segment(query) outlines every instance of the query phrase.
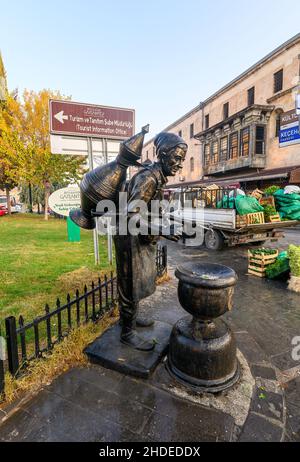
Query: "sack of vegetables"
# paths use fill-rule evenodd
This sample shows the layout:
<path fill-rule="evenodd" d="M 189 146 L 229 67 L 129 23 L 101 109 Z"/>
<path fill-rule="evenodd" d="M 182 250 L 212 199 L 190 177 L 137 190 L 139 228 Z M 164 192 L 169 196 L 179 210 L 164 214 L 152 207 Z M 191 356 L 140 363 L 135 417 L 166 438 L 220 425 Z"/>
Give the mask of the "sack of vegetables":
<path fill-rule="evenodd" d="M 300 194 L 295 193 L 289 194 L 285 194 L 283 189 L 279 189 L 274 195 L 275 198 L 276 208 L 279 212 L 281 217 L 286 219 L 293 220 L 300 220 Z"/>
<path fill-rule="evenodd" d="M 300 293 L 300 246 L 298 246 L 291 244 L 288 249 L 289 262 L 290 262 L 291 275 L 288 287 L 292 291 Z"/>

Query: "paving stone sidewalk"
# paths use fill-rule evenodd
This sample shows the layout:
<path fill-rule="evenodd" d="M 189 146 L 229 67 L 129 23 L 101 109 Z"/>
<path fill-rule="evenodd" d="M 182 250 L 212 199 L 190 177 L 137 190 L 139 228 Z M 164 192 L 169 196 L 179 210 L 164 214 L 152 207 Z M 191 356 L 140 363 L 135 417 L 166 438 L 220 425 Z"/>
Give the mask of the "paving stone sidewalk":
<path fill-rule="evenodd" d="M 167 388 L 173 383 L 162 363 L 149 380 L 134 379 L 98 366 L 73 369 L 58 378 L 31 400 L 19 405 L 19 409 L 8 418 L 0 411 L 4 420 L 0 428 L 0 441 L 66 441 L 131 442 L 250 441 L 300 441 L 300 380 L 299 371 L 300 361 L 293 361 L 291 354 L 291 339 L 300 335 L 300 296 L 287 291 L 284 282 L 271 282 L 247 275 L 247 247 L 240 247 L 217 252 L 209 252 L 202 248 L 186 248 L 180 244 L 171 243 L 168 247 L 170 270 L 171 274 L 178 263 L 196 259 L 227 264 L 237 271 L 239 278 L 234 300 L 234 310 L 225 317 L 236 334 L 238 346 L 248 362 L 255 381 L 255 385 L 247 419 L 242 427 L 237 426 L 232 416 L 216 409 L 199 404 L 169 393 Z M 143 302 L 141 308 L 156 319 L 173 324 L 186 313 L 182 310 L 177 299 L 177 281 L 173 276 L 169 282 L 159 286 L 155 294 Z M 290 232 L 289 240 L 299 244 L 299 230 Z"/>

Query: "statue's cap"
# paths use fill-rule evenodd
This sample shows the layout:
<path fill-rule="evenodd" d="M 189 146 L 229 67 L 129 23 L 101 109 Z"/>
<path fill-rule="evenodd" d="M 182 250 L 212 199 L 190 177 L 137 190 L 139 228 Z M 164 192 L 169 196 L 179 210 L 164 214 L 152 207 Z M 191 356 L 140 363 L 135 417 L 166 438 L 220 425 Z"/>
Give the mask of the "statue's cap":
<path fill-rule="evenodd" d="M 144 139 L 145 134 L 149 132 L 149 125 L 145 125 L 147 126 L 142 127 L 141 132 L 124 141 L 120 146 L 119 154 L 117 160 L 122 164 L 127 166 L 132 165 L 139 165 L 137 161 L 141 158 L 142 151 Z"/>
<path fill-rule="evenodd" d="M 182 146 L 186 148 L 188 147 L 186 142 L 180 136 L 173 133 L 165 132 L 161 132 L 156 136 L 154 140 L 154 144 L 157 150 L 157 156 L 160 152 L 164 151 L 167 152 L 177 146 L 179 146 L 184 145 Z"/>

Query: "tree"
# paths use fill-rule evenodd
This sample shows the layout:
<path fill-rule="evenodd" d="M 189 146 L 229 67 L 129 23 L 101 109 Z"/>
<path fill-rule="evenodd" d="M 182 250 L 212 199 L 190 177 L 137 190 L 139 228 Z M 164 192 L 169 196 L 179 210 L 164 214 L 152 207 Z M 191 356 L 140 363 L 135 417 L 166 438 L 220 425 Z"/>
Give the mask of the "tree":
<path fill-rule="evenodd" d="M 7 87 L 6 77 L 6 73 L 1 53 L 0 54 L 0 103 L 4 101 Z"/>
<path fill-rule="evenodd" d="M 16 184 L 14 180 L 15 174 L 14 170 L 14 166 L 9 159 L 4 154 L 2 157 L 0 153 L 0 189 L 5 190 L 6 194 L 8 213 L 11 214 L 11 210 L 10 191 Z M 6 73 L 5 68 L 3 62 L 1 52 L 0 54 L 0 111 L 2 112 L 6 106 L 7 98 L 7 88 Z M 1 135 L 1 125 L 0 123 L 0 137 Z"/>
<path fill-rule="evenodd" d="M 75 182 L 79 180 L 84 170 L 84 164 L 85 158 L 81 156 L 55 155 L 51 154 L 50 150 L 49 129 L 49 116 L 48 111 L 49 103 L 49 99 L 61 99 L 62 97 L 59 92 L 52 92 L 49 90 L 43 90 L 37 93 L 25 90 L 22 101 L 16 100 L 10 95 L 6 106 L 2 111 L 2 116 L 0 119 L 0 130 L 2 130 L 2 136 L 0 139 L 0 157 L 6 157 L 11 165 L 16 166 L 17 172 L 16 176 L 18 183 L 29 183 L 38 187 L 42 187 L 44 191 L 45 213 L 45 219 L 48 219 L 48 203 L 51 187 L 55 183 L 66 183 Z"/>

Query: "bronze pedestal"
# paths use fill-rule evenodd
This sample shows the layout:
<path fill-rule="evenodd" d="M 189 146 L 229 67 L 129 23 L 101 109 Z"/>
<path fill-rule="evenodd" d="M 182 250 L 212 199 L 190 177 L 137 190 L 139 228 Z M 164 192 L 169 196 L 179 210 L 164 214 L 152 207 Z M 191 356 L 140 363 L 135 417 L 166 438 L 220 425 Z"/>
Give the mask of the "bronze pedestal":
<path fill-rule="evenodd" d="M 184 384 L 198 391 L 210 392 L 214 393 L 222 391 L 236 383 L 239 377 L 239 368 L 236 356 L 236 345 L 233 333 L 224 321 L 218 318 L 231 308 L 233 292 L 237 277 L 233 270 L 225 266 L 211 263 L 203 264 L 190 263 L 177 267 L 175 274 L 179 280 L 178 291 L 179 300 L 183 308 L 192 315 L 181 319 L 176 323 L 171 333 L 168 360 L 168 370 L 175 378 Z"/>

